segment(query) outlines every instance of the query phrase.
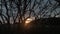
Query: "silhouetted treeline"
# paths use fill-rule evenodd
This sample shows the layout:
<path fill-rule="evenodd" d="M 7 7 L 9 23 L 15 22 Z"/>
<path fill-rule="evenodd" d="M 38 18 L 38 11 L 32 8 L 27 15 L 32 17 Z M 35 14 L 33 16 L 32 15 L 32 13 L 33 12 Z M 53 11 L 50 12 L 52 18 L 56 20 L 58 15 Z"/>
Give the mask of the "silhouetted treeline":
<path fill-rule="evenodd" d="M 32 22 L 35 22 L 39 24 L 43 24 L 50 25 L 60 25 L 60 18 L 42 18 L 38 19 Z"/>
<path fill-rule="evenodd" d="M 35 17 L 33 18 L 37 19 L 40 18 L 44 18 L 57 17 L 55 16 L 60 17 L 57 15 L 60 15 L 60 10 L 59 9 L 60 7 L 58 6 L 59 4 L 60 3 L 54 0 L 53 1 L 51 0 L 46 0 L 48 1 L 42 0 L 32 0 L 34 1 L 30 0 L 0 0 L 0 8 L 1 6 L 0 11 L 0 18 L 1 24 L 5 24 L 5 23 L 9 24 L 13 23 L 11 24 L 16 23 L 18 23 L 16 22 L 21 23 L 19 22 L 24 23 L 26 19 L 27 20 L 29 18 Z"/>

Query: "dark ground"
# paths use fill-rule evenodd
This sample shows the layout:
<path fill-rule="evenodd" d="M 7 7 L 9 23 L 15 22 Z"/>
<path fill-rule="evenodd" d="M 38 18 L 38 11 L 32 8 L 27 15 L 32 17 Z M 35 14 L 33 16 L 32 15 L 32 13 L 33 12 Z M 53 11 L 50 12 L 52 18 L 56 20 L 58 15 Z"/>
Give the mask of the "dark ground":
<path fill-rule="evenodd" d="M 32 22 L 32 23 L 30 24 L 30 26 L 28 25 L 28 27 L 30 27 L 31 28 L 23 27 L 23 26 L 20 26 L 18 24 L 10 24 L 9 26 L 8 24 L 2 24 L 0 25 L 0 34 L 60 34 L 60 26 L 59 23 L 60 23 L 60 19 L 54 19 L 52 20 L 52 19 L 48 19 L 48 21 L 46 22 L 47 19 L 42 19 L 42 24 L 39 19 L 35 21 Z M 37 23 L 34 23 L 34 22 L 38 21 Z M 49 21 L 50 21 L 50 22 Z M 54 21 L 54 22 L 53 22 Z M 47 23 L 48 22 L 48 23 Z"/>

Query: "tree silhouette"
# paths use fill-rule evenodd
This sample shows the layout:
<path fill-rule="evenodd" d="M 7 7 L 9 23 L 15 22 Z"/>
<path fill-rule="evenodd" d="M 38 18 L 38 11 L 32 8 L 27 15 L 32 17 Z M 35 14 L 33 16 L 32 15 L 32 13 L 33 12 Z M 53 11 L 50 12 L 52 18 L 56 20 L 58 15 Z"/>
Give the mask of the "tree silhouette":
<path fill-rule="evenodd" d="M 56 9 L 58 8 L 58 4 L 60 4 L 54 0 L 45 0 L 47 1 L 41 0 L 0 0 L 0 8 L 1 6 L 0 11 L 0 15 L 2 19 L 2 23 L 6 23 L 10 24 L 11 23 L 18 23 L 16 22 L 20 23 L 24 23 L 26 19 L 33 17 L 35 17 L 35 19 L 44 18 L 57 17 L 55 16 L 60 15 L 59 12 L 60 14 L 59 10 L 58 13 Z M 53 15 L 52 16 L 52 14 L 53 14 Z"/>

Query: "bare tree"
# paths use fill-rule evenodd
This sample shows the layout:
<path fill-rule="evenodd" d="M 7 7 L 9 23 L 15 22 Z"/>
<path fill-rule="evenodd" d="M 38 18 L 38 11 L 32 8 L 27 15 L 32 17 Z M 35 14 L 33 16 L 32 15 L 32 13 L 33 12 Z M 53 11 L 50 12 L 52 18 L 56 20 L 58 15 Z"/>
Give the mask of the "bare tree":
<path fill-rule="evenodd" d="M 25 19 L 31 18 L 31 16 L 36 18 L 34 19 L 45 18 L 50 18 L 53 12 L 54 12 L 54 16 L 55 17 L 57 15 L 59 15 L 59 13 L 56 13 L 55 12 L 57 12 L 56 9 L 57 8 L 59 3 L 53 0 L 46 0 L 48 1 L 40 0 L 1 0 L 0 2 L 1 2 L 0 6 L 1 6 L 0 12 L 3 23 L 7 23 L 5 22 L 6 20 L 9 25 L 11 22 L 10 18 L 11 20 L 11 17 L 13 22 L 12 23 L 16 23 L 17 20 L 19 24 L 20 23 L 23 23 L 27 20 Z M 6 13 L 4 14 L 3 15 L 3 11 L 4 9 Z M 4 8 L 3 10 L 1 9 Z"/>

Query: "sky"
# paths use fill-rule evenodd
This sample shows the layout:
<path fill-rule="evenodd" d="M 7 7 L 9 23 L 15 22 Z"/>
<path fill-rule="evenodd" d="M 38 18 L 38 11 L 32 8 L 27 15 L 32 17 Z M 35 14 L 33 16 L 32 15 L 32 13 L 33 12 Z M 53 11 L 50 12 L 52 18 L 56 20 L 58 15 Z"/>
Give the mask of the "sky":
<path fill-rule="evenodd" d="M 54 9 L 54 6 L 53 5 L 57 6 L 57 8 L 55 10 L 52 11 L 52 13 L 51 13 L 51 17 L 54 17 L 55 14 L 60 13 L 60 10 L 59 9 L 60 9 L 60 7 L 59 6 L 57 6 L 59 3 L 56 1 L 55 0 L 44 0 L 41 2 L 41 5 L 39 7 L 37 7 L 39 4 L 36 4 L 36 6 L 34 7 L 34 9 L 33 9 L 35 11 L 35 13 L 37 13 L 38 14 L 39 13 L 39 10 L 40 12 L 44 12 L 44 11 L 40 11 L 43 7 L 46 7 L 44 6 L 47 3 L 47 6 L 52 6 L 50 7 L 45 11 L 45 13 L 48 12 L 47 14 L 42 14 L 42 17 L 43 17 L 43 15 L 47 15 L 44 18 L 48 18 L 48 16 L 49 16 L 52 9 Z M 32 3 L 31 3 L 32 5 L 31 6 L 33 6 L 34 3 L 34 0 L 32 1 Z M 38 2 L 38 3 L 40 3 L 40 0 L 36 0 L 36 3 Z M 50 3 L 49 2 L 47 3 L 47 1 L 51 1 L 52 5 L 50 5 Z M 57 13 L 54 12 L 57 12 Z M 41 7 L 39 8 L 39 7 Z M 55 11 L 55 10 L 57 10 Z M 57 4 L 56 3 L 57 3 Z M 56 4 L 56 5 L 55 4 Z M 53 7 L 53 8 L 52 8 Z M 54 13 L 55 13 L 55 14 Z M 59 16 L 58 17 L 59 17 Z"/>
<path fill-rule="evenodd" d="M 35 13 L 37 13 L 38 14 L 39 13 L 39 10 L 41 13 L 42 11 L 40 11 L 40 9 L 42 9 L 44 7 L 44 4 L 46 4 L 47 3 L 48 6 L 49 2 L 47 3 L 48 0 L 44 0 L 41 2 L 41 5 L 39 7 L 37 7 L 38 5 L 37 2 L 40 3 L 40 0 L 36 0 L 36 4 L 35 6 L 34 9 L 32 9 L 35 0 L 33 0 L 31 1 L 31 6 L 30 5 L 28 5 L 28 9 L 30 9 L 30 8 L 35 11 Z M 17 13 L 17 8 L 16 8 L 16 5 L 13 3 L 13 7 L 16 9 L 13 9 L 13 8 L 11 9 L 12 11 L 9 10 L 9 14 L 11 15 L 12 12 L 14 13 L 14 15 Z M 4 7 L 4 5 L 3 5 L 4 3 L 2 3 L 2 10 L 3 10 L 3 14 L 5 14 L 6 13 L 6 8 Z M 56 3 L 56 1 L 55 0 L 50 0 L 52 4 Z M 47 15 L 49 14 L 49 11 L 48 10 L 50 10 L 50 9 L 48 9 L 46 10 L 48 13 Z M 10 9 L 10 7 L 9 7 L 9 3 L 7 3 L 8 4 L 8 8 Z M 57 8 L 57 12 L 59 12 L 58 8 Z M 1 5 L 0 5 L 0 8 L 1 8 Z M 39 9 L 39 7 L 41 8 Z M 53 5 L 50 5 L 53 6 Z M 1 4 L 1 2 L 0 3 Z M 1 1 L 1 0 L 0 0 Z M 58 3 L 58 2 L 57 3 Z M 54 11 L 55 12 L 55 11 Z"/>
<path fill-rule="evenodd" d="M 28 16 L 30 8 L 31 10 L 35 11 L 36 15 L 38 15 L 40 17 L 41 16 L 41 18 L 49 18 L 49 15 L 50 15 L 51 10 L 53 10 L 51 14 L 51 17 L 54 17 L 55 14 L 60 13 L 60 6 L 58 6 L 59 3 L 56 1 L 55 0 L 31 0 L 31 4 L 28 4 L 27 8 L 25 9 L 28 10 L 26 14 L 26 17 Z M 9 6 L 9 1 L 8 0 L 6 0 L 7 1 L 7 6 L 9 11 L 9 14 L 12 17 L 12 13 L 14 17 L 17 15 L 17 11 L 19 10 L 17 8 L 15 3 L 12 3 L 12 5 L 13 7 L 11 7 Z M 4 2 L 1 3 L 1 0 L 0 0 L 0 11 L 2 10 L 2 14 L 4 14 L 7 17 L 7 15 L 6 15 L 6 9 L 4 5 Z M 32 8 L 34 4 L 34 1 L 35 1 L 35 6 L 33 10 Z M 46 6 L 48 6 L 48 8 L 45 9 L 43 9 L 45 7 L 45 4 L 46 4 Z M 57 6 L 57 8 L 56 9 L 54 9 L 54 6 Z M 59 15 L 56 15 L 56 17 L 60 17 L 60 14 Z M 48 2 L 47 1 L 50 1 L 51 2 L 51 4 Z M 31 16 L 34 17 L 32 13 Z M 14 1 L 17 3 L 17 0 Z M 40 1 L 42 1 L 41 3 Z M 23 6 L 21 6 L 23 8 Z M 3 8 L 1 9 L 1 7 Z M 41 11 L 43 9 L 43 11 Z M 1 4 L 2 4 L 2 7 Z M 1 20 L 1 17 L 0 20 Z M 55 5 L 55 4 L 57 4 Z M 3 0 L 2 0 L 3 1 Z M 29 0 L 28 0 L 29 1 Z M 28 3 L 28 2 L 27 2 Z M 47 4 L 46 3 L 47 3 Z M 53 8 L 52 8 L 53 7 Z M 53 9 L 54 9 L 54 10 Z M 44 12 L 45 12 L 45 13 Z M 39 13 L 39 14 L 38 13 Z M 44 14 L 43 14 L 44 13 Z M 45 16 L 44 16 L 45 15 Z"/>

